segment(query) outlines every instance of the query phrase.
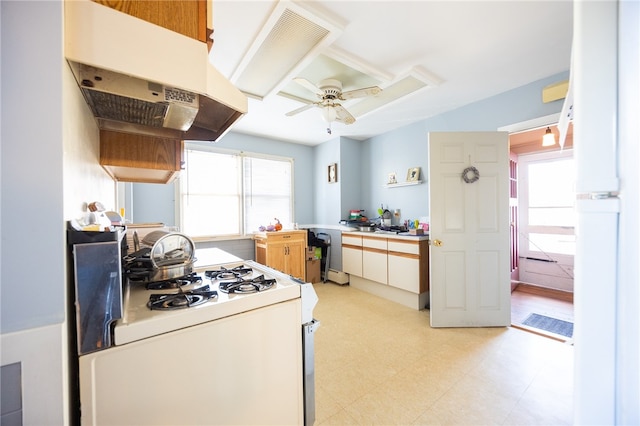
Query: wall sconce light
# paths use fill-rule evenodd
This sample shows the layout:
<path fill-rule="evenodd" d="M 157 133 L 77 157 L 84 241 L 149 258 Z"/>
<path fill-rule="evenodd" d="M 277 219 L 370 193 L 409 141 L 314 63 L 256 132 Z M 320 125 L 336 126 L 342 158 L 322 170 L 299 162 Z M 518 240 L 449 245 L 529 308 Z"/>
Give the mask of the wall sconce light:
<path fill-rule="evenodd" d="M 542 146 L 545 147 L 556 145 L 555 136 L 550 129 L 548 126 L 543 137 Z"/>

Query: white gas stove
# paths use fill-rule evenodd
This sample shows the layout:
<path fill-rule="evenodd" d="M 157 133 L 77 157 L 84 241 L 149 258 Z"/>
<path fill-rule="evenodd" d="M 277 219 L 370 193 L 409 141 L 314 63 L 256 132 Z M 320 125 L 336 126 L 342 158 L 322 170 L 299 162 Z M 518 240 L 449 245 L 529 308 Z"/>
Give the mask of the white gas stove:
<path fill-rule="evenodd" d="M 301 297 L 301 283 L 296 281 L 291 277 L 250 260 L 244 261 L 199 267 L 195 271 L 200 278 L 200 282 L 186 285 L 179 289 L 147 289 L 147 284 L 130 282 L 125 290 L 124 299 L 124 314 L 122 319 L 116 323 L 114 332 L 115 344 L 120 345 L 187 327 L 222 318 L 284 301 Z M 275 280 L 275 284 L 266 289 L 249 293 L 228 293 L 220 290 L 220 284 L 236 281 L 236 278 L 209 278 L 204 272 L 223 268 L 231 270 L 242 266 L 251 270 L 249 275 L 240 278 L 244 280 L 251 280 L 262 276 L 267 280 Z M 148 304 L 152 295 L 168 295 L 200 289 L 209 286 L 209 291 L 218 293 L 200 305 L 171 309 L 151 309 Z"/>
<path fill-rule="evenodd" d="M 190 425 L 213 424 L 313 424 L 315 417 L 313 351 L 313 333 L 319 324 L 311 315 L 317 299 L 313 286 L 250 260 L 242 260 L 215 249 L 196 252 L 195 274 L 179 289 L 147 289 L 147 283 L 130 281 L 125 287 L 123 317 L 116 322 L 113 332 L 115 345 L 80 357 L 80 397 L 82 409 L 81 424 L 86 425 L 111 424 L 179 424 Z M 240 277 L 216 277 L 206 271 L 228 271 L 236 268 L 251 270 Z M 198 297 L 180 299 L 174 303 L 165 298 L 177 293 Z M 208 404 L 192 404 L 193 396 L 207 395 Z M 150 309 L 150 300 L 169 305 L 170 309 Z M 252 400 L 252 409 L 248 411 L 243 403 Z M 269 394 L 279 394 L 279 399 L 263 398 Z M 226 285 L 240 279 L 244 281 L 238 286 Z M 181 374 L 167 373 L 176 367 Z M 196 365 L 195 369 L 187 369 L 187 365 Z M 179 411 L 175 407 L 189 407 Z"/>

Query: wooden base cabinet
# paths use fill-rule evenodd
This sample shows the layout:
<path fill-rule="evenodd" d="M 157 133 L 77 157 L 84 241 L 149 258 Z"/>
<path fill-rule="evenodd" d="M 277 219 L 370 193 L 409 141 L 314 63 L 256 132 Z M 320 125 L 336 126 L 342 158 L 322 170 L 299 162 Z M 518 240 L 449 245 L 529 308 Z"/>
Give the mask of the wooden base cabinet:
<path fill-rule="evenodd" d="M 254 237 L 255 243 L 255 256 L 257 262 L 265 265 L 305 281 L 306 277 L 306 265 L 307 233 L 306 229 L 296 231 L 282 231 L 257 233 Z"/>

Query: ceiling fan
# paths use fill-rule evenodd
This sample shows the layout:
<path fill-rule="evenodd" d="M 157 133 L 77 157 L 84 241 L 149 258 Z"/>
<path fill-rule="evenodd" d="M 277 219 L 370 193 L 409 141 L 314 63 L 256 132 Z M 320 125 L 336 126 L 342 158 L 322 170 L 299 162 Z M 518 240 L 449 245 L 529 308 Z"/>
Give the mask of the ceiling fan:
<path fill-rule="evenodd" d="M 382 91 L 381 87 L 375 86 L 343 92 L 342 91 L 342 84 L 339 80 L 333 79 L 327 79 L 323 80 L 316 86 L 307 79 L 298 77 L 293 80 L 303 87 L 316 94 L 319 100 L 294 110 L 286 113 L 286 116 L 292 116 L 314 107 L 321 107 L 322 117 L 330 124 L 326 131 L 331 135 L 331 130 L 330 125 L 332 121 L 337 121 L 346 124 L 352 124 L 357 120 L 341 105 L 340 101 L 376 95 Z"/>

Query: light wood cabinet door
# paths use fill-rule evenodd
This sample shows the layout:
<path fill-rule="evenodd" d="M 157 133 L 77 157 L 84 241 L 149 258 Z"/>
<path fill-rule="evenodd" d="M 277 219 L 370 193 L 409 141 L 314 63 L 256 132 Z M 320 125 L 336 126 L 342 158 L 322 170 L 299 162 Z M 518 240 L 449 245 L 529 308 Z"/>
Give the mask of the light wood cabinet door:
<path fill-rule="evenodd" d="M 279 242 L 269 243 L 267 247 L 266 265 L 275 269 L 283 272 L 287 272 L 286 269 L 286 244 Z"/>
<path fill-rule="evenodd" d="M 208 44 L 210 49 L 212 41 L 210 37 L 212 30 L 208 24 L 208 0 L 92 0 L 111 8 L 160 26 Z"/>
<path fill-rule="evenodd" d="M 287 246 L 285 257 L 285 271 L 289 274 L 304 281 L 306 278 L 306 250 L 307 248 L 306 241 L 298 240 L 296 241 L 291 241 Z"/>
<path fill-rule="evenodd" d="M 183 141 L 104 130 L 100 130 L 100 164 L 114 180 L 124 182 L 171 183 L 178 175 L 182 168 L 183 156 Z"/>

